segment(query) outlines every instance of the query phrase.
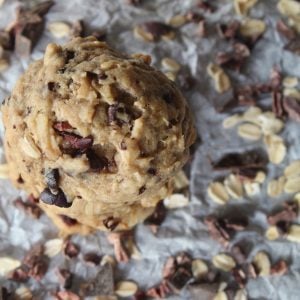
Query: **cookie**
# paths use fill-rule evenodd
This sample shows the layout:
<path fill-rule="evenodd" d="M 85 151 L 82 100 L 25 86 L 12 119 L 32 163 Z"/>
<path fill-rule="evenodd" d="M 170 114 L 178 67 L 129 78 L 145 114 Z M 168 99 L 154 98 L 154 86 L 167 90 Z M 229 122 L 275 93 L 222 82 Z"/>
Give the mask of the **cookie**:
<path fill-rule="evenodd" d="M 64 215 L 85 226 L 103 230 L 121 230 L 130 228 L 151 214 L 157 202 L 170 193 L 172 176 L 186 163 L 189 156 L 189 149 L 195 139 L 196 134 L 191 114 L 186 101 L 174 83 L 162 73 L 149 65 L 151 61 L 150 56 L 140 55 L 129 56 L 111 49 L 107 44 L 92 37 L 74 39 L 64 46 L 49 44 L 45 52 L 44 58 L 31 64 L 26 72 L 18 81 L 11 95 L 2 105 L 3 120 L 5 127 L 5 150 L 11 178 L 15 185 L 40 199 L 40 205 L 58 224 L 56 216 Z"/>

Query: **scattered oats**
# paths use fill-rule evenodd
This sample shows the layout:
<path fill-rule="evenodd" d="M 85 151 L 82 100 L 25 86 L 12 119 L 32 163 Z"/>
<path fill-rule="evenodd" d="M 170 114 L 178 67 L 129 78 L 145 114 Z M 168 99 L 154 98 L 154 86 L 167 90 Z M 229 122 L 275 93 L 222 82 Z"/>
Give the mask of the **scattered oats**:
<path fill-rule="evenodd" d="M 225 179 L 224 184 L 226 189 L 228 193 L 232 198 L 237 199 L 238 199 L 244 196 L 243 190 L 243 186 L 241 181 L 239 177 L 233 174 L 231 174 Z"/>
<path fill-rule="evenodd" d="M 290 178 L 295 177 L 300 175 L 300 160 L 298 160 L 291 162 L 284 170 L 284 175 L 288 178 Z"/>
<path fill-rule="evenodd" d="M 271 268 L 271 264 L 270 260 L 268 256 L 265 252 L 258 252 L 255 256 L 253 262 L 257 270 L 259 276 L 266 276 L 270 275 Z"/>
<path fill-rule="evenodd" d="M 256 125 L 260 125 L 259 118 L 262 113 L 263 113 L 262 111 L 259 107 L 253 106 L 252 105 L 243 115 L 243 120 L 248 121 L 248 122 L 256 124 Z"/>
<path fill-rule="evenodd" d="M 289 193 L 291 194 L 300 192 L 300 176 L 296 177 L 288 178 L 284 186 L 284 192 Z"/>
<path fill-rule="evenodd" d="M 246 124 L 239 125 L 238 130 L 238 135 L 243 138 L 248 140 L 255 141 L 260 140 L 261 136 L 262 138 L 262 133 L 261 128 L 254 124 L 248 123 L 244 123 Z"/>
<path fill-rule="evenodd" d="M 209 270 L 207 265 L 203 260 L 199 259 L 196 259 L 192 261 L 192 270 L 193 276 L 195 279 L 199 279 L 203 278 L 207 274 Z"/>
<path fill-rule="evenodd" d="M 234 114 L 234 115 L 227 117 L 223 122 L 223 128 L 227 129 L 230 128 L 234 127 L 235 126 L 241 122 L 243 121 L 243 117 L 242 116 L 238 114 Z"/>
<path fill-rule="evenodd" d="M 249 196 L 253 196 L 259 194 L 261 190 L 260 185 L 260 184 L 256 182 L 246 181 L 244 184 L 244 188 L 246 192 L 247 195 Z"/>
<path fill-rule="evenodd" d="M 300 14 L 300 3 L 294 0 L 280 0 L 278 3 L 277 7 L 280 13 L 286 16 L 291 17 Z"/>
<path fill-rule="evenodd" d="M 168 22 L 168 24 L 174 27 L 180 27 L 184 25 L 187 21 L 187 17 L 184 15 L 176 15 L 172 17 Z"/>
<path fill-rule="evenodd" d="M 177 78 L 175 73 L 173 72 L 165 72 L 166 77 L 170 80 L 173 81 L 177 80 L 175 79 Z"/>
<path fill-rule="evenodd" d="M 208 190 L 208 194 L 211 199 L 215 202 L 223 205 L 227 202 L 229 201 L 229 196 L 223 184 L 219 182 L 213 182 L 209 185 Z"/>
<path fill-rule="evenodd" d="M 146 42 L 152 42 L 153 40 L 153 36 L 149 33 L 148 33 L 139 26 L 135 26 L 137 27 L 134 27 L 133 33 L 135 38 Z"/>
<path fill-rule="evenodd" d="M 8 164 L 0 164 L 0 179 L 5 179 L 9 177 L 9 169 Z"/>
<path fill-rule="evenodd" d="M 33 296 L 31 292 L 25 285 L 22 285 L 15 290 L 16 300 L 32 300 L 33 298 Z"/>
<path fill-rule="evenodd" d="M 288 231 L 287 238 L 289 240 L 295 242 L 300 242 L 300 225 L 293 224 L 295 225 L 291 225 Z"/>
<path fill-rule="evenodd" d="M 255 19 L 246 19 L 241 25 L 239 30 L 242 36 L 251 38 L 252 37 L 257 37 L 264 33 L 266 29 L 266 25 L 264 21 Z"/>
<path fill-rule="evenodd" d="M 272 112 L 265 112 L 258 117 L 258 120 L 260 124 L 262 130 L 264 134 L 276 134 L 280 132 L 283 128 L 284 126 L 284 122 L 276 117 L 274 113 Z"/>
<path fill-rule="evenodd" d="M 227 294 L 223 291 L 219 291 L 213 299 L 214 300 L 228 300 Z"/>
<path fill-rule="evenodd" d="M 231 88 L 231 82 L 228 76 L 221 67 L 215 64 L 210 63 L 207 67 L 207 72 L 212 79 L 213 79 L 215 84 L 215 88 L 218 93 L 223 93 L 227 91 Z"/>
<path fill-rule="evenodd" d="M 287 150 L 283 140 L 280 136 L 276 135 L 266 135 L 264 138 L 264 142 L 267 149 L 268 154 L 270 161 L 274 164 L 279 164 L 282 162 L 286 155 Z"/>
<path fill-rule="evenodd" d="M 64 242 L 63 240 L 58 238 L 59 239 L 52 239 L 47 241 L 44 246 L 45 248 L 45 255 L 47 255 L 49 257 L 53 257 L 60 253 L 61 252 L 63 248 Z"/>
<path fill-rule="evenodd" d="M 58 21 L 59 22 L 53 22 L 48 25 L 48 29 L 55 38 L 62 38 L 67 36 L 70 35 L 71 30 L 71 26 L 68 24 L 67 23 Z"/>
<path fill-rule="evenodd" d="M 184 207 L 188 205 L 189 203 L 189 199 L 185 195 L 178 193 L 174 194 L 173 194 L 168 197 L 164 199 L 164 205 L 169 209 L 174 209 Z"/>
<path fill-rule="evenodd" d="M 254 182 L 260 183 L 261 184 L 265 182 L 266 178 L 266 173 L 262 171 L 259 171 L 256 175 L 255 179 L 254 177 Z"/>
<path fill-rule="evenodd" d="M 165 57 L 167 58 L 162 59 L 161 63 L 163 68 L 164 68 L 169 71 L 174 72 L 175 72 L 175 73 L 179 71 L 181 67 L 179 63 L 175 60 L 171 58 Z"/>
<path fill-rule="evenodd" d="M 246 289 L 241 289 L 237 291 L 235 295 L 234 300 L 247 300 L 247 293 Z"/>
<path fill-rule="evenodd" d="M 265 234 L 265 235 L 267 239 L 273 241 L 271 240 L 275 240 L 279 238 L 280 236 L 278 229 L 276 226 L 270 226 L 267 230 Z"/>
<path fill-rule="evenodd" d="M 276 180 L 272 180 L 268 183 L 267 192 L 268 196 L 273 197 L 277 197 L 283 193 L 284 185 L 285 187 L 286 178 L 283 176 L 282 176 Z"/>
<path fill-rule="evenodd" d="M 283 91 L 283 95 L 286 97 L 290 97 L 294 98 L 298 100 L 300 100 L 300 91 L 294 88 L 285 88 Z"/>
<path fill-rule="evenodd" d="M 122 281 L 117 284 L 115 292 L 117 296 L 122 297 L 128 297 L 132 296 L 137 292 L 138 288 L 137 284 L 131 281 Z"/>
<path fill-rule="evenodd" d="M 0 257 L 0 276 L 4 276 L 6 275 L 10 272 L 17 268 L 21 265 L 21 262 L 18 260 L 13 258 L 7 257 Z"/>
<path fill-rule="evenodd" d="M 19 143 L 21 148 L 25 154 L 32 158 L 39 159 L 41 154 L 39 149 L 36 145 L 32 138 L 28 135 L 21 139 L 20 139 Z"/>
<path fill-rule="evenodd" d="M 282 82 L 284 87 L 289 88 L 295 88 L 298 84 L 298 78 L 296 77 L 286 77 L 282 80 L 284 81 Z"/>
<path fill-rule="evenodd" d="M 227 272 L 231 271 L 236 265 L 236 264 L 233 258 L 230 256 L 226 254 L 217 254 L 219 255 L 215 255 L 212 259 L 212 262 L 215 267 L 224 271 Z"/>
<path fill-rule="evenodd" d="M 116 261 L 114 257 L 109 255 L 104 255 L 101 260 L 100 265 L 103 266 L 107 264 L 112 265 L 110 266 L 114 266 L 116 265 Z"/>
<path fill-rule="evenodd" d="M 242 15 L 247 15 L 249 10 L 256 4 L 258 0 L 234 0 L 234 7 L 237 14 Z"/>
<path fill-rule="evenodd" d="M 173 179 L 174 181 L 174 186 L 176 190 L 180 190 L 188 187 L 189 185 L 189 180 L 183 170 L 180 170 L 180 171 L 176 173 Z"/>
<path fill-rule="evenodd" d="M 7 59 L 1 58 L 0 59 L 0 72 L 4 71 L 9 67 L 9 63 L 8 63 Z"/>

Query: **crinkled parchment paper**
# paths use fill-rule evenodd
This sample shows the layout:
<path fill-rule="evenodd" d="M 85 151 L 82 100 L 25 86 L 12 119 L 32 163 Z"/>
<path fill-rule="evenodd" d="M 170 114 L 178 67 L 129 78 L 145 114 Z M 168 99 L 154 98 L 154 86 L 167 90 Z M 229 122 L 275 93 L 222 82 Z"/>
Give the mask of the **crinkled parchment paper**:
<path fill-rule="evenodd" d="M 56 4 L 46 16 L 47 21 L 62 21 L 73 22 L 81 18 L 91 27 L 107 29 L 107 41 L 117 49 L 131 53 L 142 52 L 152 54 L 153 64 L 160 68 L 160 59 L 166 56 L 175 58 L 180 64 L 188 66 L 197 81 L 195 88 L 187 94 L 190 105 L 195 116 L 198 131 L 202 140 L 197 149 L 189 169 L 191 178 L 191 203 L 187 208 L 170 211 L 155 237 L 144 224 L 137 226 L 135 234 L 136 243 L 142 255 L 142 260 L 132 260 L 127 264 L 119 264 L 114 280 L 127 279 L 135 280 L 141 288 L 148 288 L 160 282 L 162 267 L 167 257 L 180 251 L 187 251 L 194 257 L 209 259 L 222 250 L 220 245 L 210 237 L 200 217 L 222 209 L 207 197 L 206 191 L 208 183 L 220 174 L 212 171 L 209 163 L 208 154 L 214 159 L 229 151 L 240 151 L 253 148 L 263 148 L 262 142 L 250 143 L 238 138 L 234 130 L 225 131 L 222 127 L 222 120 L 228 115 L 218 113 L 213 109 L 212 101 L 216 96 L 212 82 L 205 72 L 208 62 L 213 60 L 217 51 L 226 48 L 226 42 L 222 41 L 213 34 L 209 34 L 207 39 L 202 39 L 196 35 L 195 25 L 189 24 L 183 27 L 175 40 L 155 43 L 147 43 L 134 39 L 132 30 L 135 24 L 148 20 L 167 20 L 173 15 L 186 12 L 196 1 L 188 0 L 146 0 L 142 7 L 127 6 L 122 0 L 56 0 Z M 284 299 L 295 300 L 300 299 L 300 244 L 280 240 L 270 242 L 263 237 L 268 224 L 265 214 L 280 202 L 288 199 L 272 200 L 265 194 L 266 186 L 264 185 L 263 192 L 256 197 L 230 202 L 225 209 L 234 212 L 245 211 L 249 217 L 250 223 L 246 230 L 237 234 L 234 241 L 244 240 L 253 248 L 252 253 L 256 253 L 259 249 L 268 251 L 273 261 L 282 258 L 290 262 L 290 272 L 285 276 L 261 277 L 249 281 L 246 288 L 250 299 L 262 299 L 275 300 Z M 58 232 L 45 215 L 39 220 L 32 219 L 13 206 L 12 201 L 21 193 L 12 187 L 9 181 L 3 179 L 0 183 L 0 256 L 10 256 L 21 259 L 32 245 L 56 237 Z M 268 26 L 267 34 L 257 43 L 242 75 L 236 78 L 236 82 L 265 82 L 269 77 L 269 73 L 273 65 L 278 65 L 285 74 L 300 76 L 300 58 L 282 50 L 283 42 L 274 28 L 279 16 L 276 8 L 277 0 L 259 1 L 251 13 L 252 17 L 264 18 Z M 51 269 L 40 283 L 30 281 L 30 285 L 38 299 L 47 299 L 47 291 L 57 288 L 57 281 L 53 272 L 55 266 L 66 267 L 79 277 L 84 278 L 94 277 L 95 268 L 87 266 L 78 260 L 67 261 L 60 255 L 51 260 Z M 300 145 L 299 124 L 288 122 L 283 134 L 288 147 L 288 156 L 282 165 L 268 167 L 268 177 L 271 178 L 282 173 L 282 169 L 289 161 L 300 158 Z M 6 72 L 0 74 L 0 98 L 2 99 L 9 94 L 19 76 L 28 65 L 29 61 L 11 56 L 10 67 Z M 101 254 L 113 254 L 112 248 L 108 243 L 103 233 L 99 232 L 86 237 L 76 236 L 72 239 L 82 245 L 82 253 L 95 250 Z M 208 28 L 213 28 L 218 20 L 227 21 L 235 17 L 232 2 L 227 0 L 213 1 L 219 8 L 217 12 L 207 17 Z M 3 28 L 15 19 L 16 0 L 6 0 L 4 6 L 0 8 L 0 27 Z M 66 40 L 55 40 L 46 29 L 30 60 L 41 58 L 46 45 L 51 41 L 62 43 Z M 180 296 L 173 296 L 168 299 L 192 299 L 184 289 Z M 1 158 L 4 162 L 3 150 L 1 146 Z M 265 102 L 270 105 L 271 99 L 267 98 Z M 0 277 L 0 284 L 6 281 Z"/>

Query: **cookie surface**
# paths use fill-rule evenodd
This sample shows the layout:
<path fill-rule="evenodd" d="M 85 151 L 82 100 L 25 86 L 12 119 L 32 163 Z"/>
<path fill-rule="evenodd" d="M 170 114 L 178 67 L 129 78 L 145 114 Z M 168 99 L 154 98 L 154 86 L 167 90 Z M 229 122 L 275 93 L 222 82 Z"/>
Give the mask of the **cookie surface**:
<path fill-rule="evenodd" d="M 65 215 L 87 226 L 103 230 L 128 229 L 151 214 L 157 202 L 169 194 L 171 177 L 188 161 L 189 149 L 195 138 L 195 131 L 189 109 L 185 100 L 176 86 L 159 71 L 149 66 L 149 57 L 140 55 L 129 56 L 118 53 L 93 37 L 83 39 L 76 38 L 64 46 L 53 44 L 48 45 L 43 59 L 33 63 L 19 80 L 11 95 L 2 106 L 3 118 L 6 131 L 5 138 L 6 155 L 10 170 L 10 176 L 16 186 L 40 198 L 40 206 L 52 215 Z"/>

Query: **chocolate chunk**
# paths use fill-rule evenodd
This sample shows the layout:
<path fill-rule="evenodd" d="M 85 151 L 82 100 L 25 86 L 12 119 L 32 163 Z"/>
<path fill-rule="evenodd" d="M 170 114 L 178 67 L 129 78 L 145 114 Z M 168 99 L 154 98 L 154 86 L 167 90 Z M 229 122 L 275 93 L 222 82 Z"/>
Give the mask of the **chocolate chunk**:
<path fill-rule="evenodd" d="M 62 215 L 59 215 L 62 220 L 66 225 L 72 227 L 70 226 L 74 226 L 78 224 L 78 221 L 76 219 L 68 217 L 69 216 L 64 215 L 60 214 Z"/>
<path fill-rule="evenodd" d="M 48 82 L 47 86 L 49 91 L 54 92 L 56 92 L 59 88 L 60 87 L 59 83 L 53 82 Z"/>
<path fill-rule="evenodd" d="M 59 170 L 57 169 L 50 169 L 46 172 L 45 176 L 45 180 L 46 184 L 47 185 L 49 189 L 57 191 L 59 187 Z"/>
<path fill-rule="evenodd" d="M 185 16 L 187 21 L 190 22 L 194 23 L 198 23 L 202 21 L 204 19 L 202 15 L 198 13 L 193 11 L 189 11 Z"/>
<path fill-rule="evenodd" d="M 98 82 L 99 81 L 107 79 L 108 76 L 103 72 L 105 71 L 100 71 L 99 73 L 95 73 L 88 71 L 86 73 L 88 78 L 91 80 L 94 80 Z"/>
<path fill-rule="evenodd" d="M 36 280 L 40 281 L 44 276 L 46 273 L 48 269 L 48 260 L 46 256 L 45 256 L 43 252 L 44 250 L 42 246 L 38 245 L 36 245 L 27 253 L 22 262 L 24 266 L 28 268 L 28 275 Z"/>
<path fill-rule="evenodd" d="M 8 279 L 18 282 L 23 282 L 23 283 L 28 281 L 30 277 L 28 273 L 28 268 L 26 266 L 22 265 L 9 274 Z"/>
<path fill-rule="evenodd" d="M 80 249 L 78 245 L 69 240 L 67 241 L 66 242 L 64 246 L 64 253 L 67 257 L 72 258 L 77 257 L 80 251 Z"/>
<path fill-rule="evenodd" d="M 149 21 L 151 22 L 145 22 L 140 25 L 142 29 L 146 32 L 151 35 L 153 41 L 157 41 L 162 37 L 168 35 L 173 32 L 174 32 L 174 29 L 170 26 L 166 24 L 159 22 L 153 21 Z"/>
<path fill-rule="evenodd" d="M 201 9 L 205 12 L 211 13 L 215 12 L 216 8 L 210 3 L 207 1 L 202 1 L 204 0 L 200 1 L 197 3 L 197 7 Z"/>
<path fill-rule="evenodd" d="M 73 275 L 69 270 L 65 269 L 59 269 L 58 268 L 57 273 L 59 280 L 61 286 L 66 289 L 70 289 L 72 285 L 73 277 Z"/>
<path fill-rule="evenodd" d="M 76 134 L 63 131 L 59 133 L 61 134 L 63 138 L 62 149 L 63 152 L 72 155 L 70 156 L 75 156 L 87 152 L 87 150 L 91 148 L 93 144 L 93 138 L 92 136 L 88 136 L 84 138 Z"/>
<path fill-rule="evenodd" d="M 99 172 L 108 170 L 109 164 L 108 158 L 97 155 L 96 152 L 91 149 L 89 149 L 86 154 L 89 161 L 90 166 L 90 170 L 95 172 Z"/>
<path fill-rule="evenodd" d="M 157 174 L 157 170 L 154 168 L 149 168 L 147 171 L 148 174 L 155 176 Z"/>
<path fill-rule="evenodd" d="M 217 26 L 217 30 L 221 38 L 228 39 L 234 39 L 237 37 L 239 30 L 240 26 L 240 22 L 239 22 L 235 20 L 227 24 L 218 24 Z"/>
<path fill-rule="evenodd" d="M 292 39 L 296 38 L 297 34 L 295 30 L 284 23 L 283 20 L 279 20 L 276 25 L 276 28 L 279 33 L 287 39 L 290 40 L 294 40 Z"/>
<path fill-rule="evenodd" d="M 128 5 L 132 5 L 136 6 L 141 4 L 141 0 L 125 0 L 125 1 Z"/>
<path fill-rule="evenodd" d="M 245 180 L 253 180 L 255 179 L 258 172 L 262 170 L 262 168 L 258 167 L 251 167 L 249 168 L 242 168 L 234 171 L 234 174 L 238 176 L 242 181 Z"/>
<path fill-rule="evenodd" d="M 212 162 L 212 166 L 214 170 L 237 170 L 247 168 L 263 168 L 268 162 L 267 157 L 265 153 L 259 150 L 252 150 L 244 153 L 229 153 L 222 157 L 219 161 L 215 162 Z"/>
<path fill-rule="evenodd" d="M 187 283 L 193 277 L 192 272 L 192 260 L 190 256 L 186 253 L 184 252 L 180 252 L 182 253 L 177 254 L 174 258 L 170 257 L 164 267 L 163 274 L 164 280 L 165 278 L 170 286 L 172 286 L 177 291 L 183 288 Z"/>
<path fill-rule="evenodd" d="M 46 188 L 40 195 L 40 200 L 47 204 L 51 205 L 55 205 L 59 207 L 63 207 L 67 208 L 71 206 L 73 204 L 70 202 L 68 202 L 64 193 L 60 188 L 57 190 L 57 194 L 53 194 L 49 188 Z"/>
<path fill-rule="evenodd" d="M 156 299 L 165 299 L 170 293 L 171 295 L 172 290 L 169 284 L 166 280 L 163 280 L 160 284 L 147 290 L 146 292 L 146 296 Z M 143 299 L 145 299 L 144 297 Z"/>
<path fill-rule="evenodd" d="M 106 31 L 102 29 L 103 30 L 99 29 L 101 30 L 95 30 L 90 34 L 93 36 L 99 41 L 105 41 L 106 37 Z"/>
<path fill-rule="evenodd" d="M 216 217 L 211 216 L 209 216 L 205 218 L 204 223 L 207 225 L 208 229 L 209 232 L 212 238 L 216 240 L 224 246 L 227 247 L 228 244 L 230 239 L 230 233 L 224 228 L 225 226 L 225 224 L 220 224 Z"/>
<path fill-rule="evenodd" d="M 119 224 L 121 220 L 119 218 L 115 218 L 111 216 L 112 217 L 109 217 L 104 220 L 103 221 L 104 226 L 111 231 L 113 231 Z"/>
<path fill-rule="evenodd" d="M 275 91 L 280 89 L 282 82 L 282 75 L 280 71 L 277 67 L 273 67 L 275 68 L 272 68 L 270 76 L 270 83 L 269 83 L 272 89 L 275 90 Z"/>
<path fill-rule="evenodd" d="M 278 229 L 284 233 L 286 233 L 289 227 L 292 223 L 292 222 L 296 220 L 298 213 L 298 206 L 296 202 L 285 202 L 283 208 L 282 208 L 278 211 L 268 216 L 268 221 L 270 225 L 274 225 L 278 227 Z"/>
<path fill-rule="evenodd" d="M 276 264 L 271 267 L 271 274 L 273 275 L 277 275 L 281 276 L 286 274 L 288 271 L 288 266 L 286 262 L 287 261 L 281 260 L 279 260 Z"/>
<path fill-rule="evenodd" d="M 38 4 L 30 9 L 26 9 L 22 8 L 17 10 L 17 18 L 15 22 L 10 29 L 11 35 L 14 37 L 15 51 L 19 56 L 24 57 L 28 57 L 41 35 L 44 29 L 44 16 L 55 3 L 52 1 L 48 1 Z"/>
<path fill-rule="evenodd" d="M 286 97 L 282 102 L 284 110 L 288 115 L 290 119 L 291 119 L 297 122 L 300 122 L 300 104 L 298 100 L 290 97 Z"/>
<path fill-rule="evenodd" d="M 53 128 L 58 131 L 63 132 L 75 129 L 68 123 L 70 122 L 66 121 L 59 121 L 54 123 Z"/>
<path fill-rule="evenodd" d="M 163 201 L 160 201 L 156 206 L 155 210 L 152 215 L 149 216 L 144 222 L 145 224 L 150 225 L 154 225 L 158 226 L 162 224 L 166 216 L 167 212 L 167 210 L 164 205 Z"/>
<path fill-rule="evenodd" d="M 239 72 L 241 68 L 244 64 L 246 60 L 250 55 L 250 50 L 245 44 L 239 43 L 235 43 L 233 47 L 233 51 L 229 52 L 219 52 L 217 55 L 216 60 L 215 58 L 216 63 L 223 67 L 233 69 Z"/>
<path fill-rule="evenodd" d="M 14 205 L 18 208 L 24 211 L 24 212 L 37 219 L 39 219 L 43 212 L 36 204 L 28 201 L 24 202 L 21 198 L 18 198 L 14 201 Z"/>
<path fill-rule="evenodd" d="M 93 266 L 99 265 L 101 261 L 101 256 L 100 256 L 97 254 L 93 252 L 88 252 L 90 253 L 86 253 L 83 258 L 85 262 L 86 262 L 92 265 Z"/>
<path fill-rule="evenodd" d="M 300 39 L 298 38 L 291 40 L 284 48 L 284 49 L 293 53 L 297 55 L 300 55 Z"/>
<path fill-rule="evenodd" d="M 20 174 L 17 180 L 18 183 L 20 184 L 24 184 L 24 181 L 21 175 Z"/>
<path fill-rule="evenodd" d="M 139 195 L 145 192 L 146 188 L 146 187 L 144 184 L 139 190 Z"/>
<path fill-rule="evenodd" d="M 108 123 L 111 125 L 116 125 L 120 127 L 125 124 L 130 124 L 132 120 L 132 118 L 131 114 L 126 108 L 123 104 L 117 103 L 119 104 L 114 104 L 109 106 L 108 111 Z"/>
<path fill-rule="evenodd" d="M 284 115 L 283 100 L 283 95 L 281 91 L 274 91 L 272 94 L 272 111 L 275 113 L 276 117 L 282 117 Z"/>

